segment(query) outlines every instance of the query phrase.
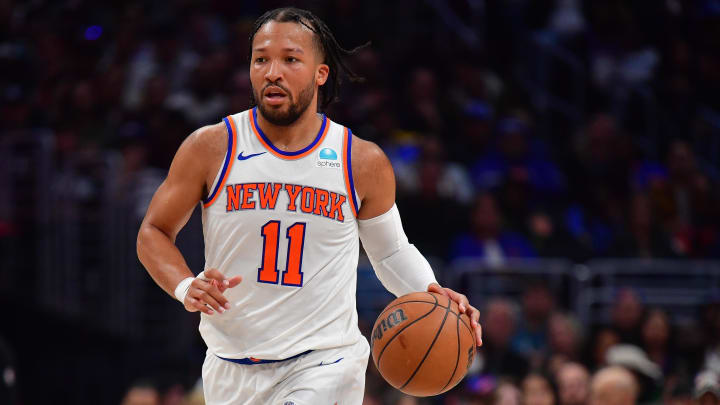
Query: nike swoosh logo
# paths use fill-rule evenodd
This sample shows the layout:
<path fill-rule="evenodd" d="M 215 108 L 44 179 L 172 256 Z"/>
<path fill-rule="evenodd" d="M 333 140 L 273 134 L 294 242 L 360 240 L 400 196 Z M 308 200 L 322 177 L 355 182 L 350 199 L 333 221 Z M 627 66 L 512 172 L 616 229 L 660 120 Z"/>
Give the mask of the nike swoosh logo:
<path fill-rule="evenodd" d="M 322 360 L 321 363 L 318 365 L 321 366 L 335 364 L 339 362 L 345 358 L 339 358 L 339 359 L 333 362 L 328 363 L 324 363 Z"/>
<path fill-rule="evenodd" d="M 250 158 L 264 154 L 265 152 L 257 153 L 244 156 L 243 157 L 243 152 L 240 152 L 239 157 L 238 155 L 238 160 L 246 160 Z"/>

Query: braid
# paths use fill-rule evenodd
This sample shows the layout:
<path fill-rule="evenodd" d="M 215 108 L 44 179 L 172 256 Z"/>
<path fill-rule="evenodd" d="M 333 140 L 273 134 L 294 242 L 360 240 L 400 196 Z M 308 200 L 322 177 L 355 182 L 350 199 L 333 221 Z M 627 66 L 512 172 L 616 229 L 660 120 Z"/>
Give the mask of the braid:
<path fill-rule="evenodd" d="M 323 21 L 309 11 L 291 7 L 286 7 L 268 11 L 256 20 L 250 38 L 251 45 L 257 32 L 267 21 L 294 22 L 303 25 L 315 34 L 314 39 L 323 57 L 323 62 L 329 66 L 329 75 L 326 84 L 319 88 L 319 108 L 322 112 L 332 103 L 338 100 L 339 87 L 342 81 L 341 73 L 347 76 L 351 82 L 361 82 L 365 80 L 353 72 L 347 64 L 345 58 L 370 45 L 370 42 L 349 50 L 344 49 L 337 41 L 331 31 Z"/>

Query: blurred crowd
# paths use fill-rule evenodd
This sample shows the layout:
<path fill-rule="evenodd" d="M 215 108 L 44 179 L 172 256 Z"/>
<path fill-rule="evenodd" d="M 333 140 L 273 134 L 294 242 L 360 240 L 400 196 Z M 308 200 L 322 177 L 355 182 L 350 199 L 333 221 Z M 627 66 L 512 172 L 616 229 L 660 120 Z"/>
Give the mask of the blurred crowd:
<path fill-rule="evenodd" d="M 626 1 L 583 2 L 579 0 L 491 2 L 451 2 L 430 7 L 419 0 L 389 3 L 299 1 L 325 18 L 342 44 L 350 48 L 372 41 L 349 61 L 365 83 L 345 83 L 339 103 L 328 112 L 331 118 L 381 145 L 391 158 L 397 174 L 400 208 L 410 235 L 423 251 L 449 261 L 462 257 L 479 257 L 491 263 L 506 257 L 569 257 L 580 262 L 592 257 L 708 258 L 720 256 L 718 180 L 720 60 L 718 56 L 718 7 L 715 1 Z M 3 134 L 52 131 L 59 166 L 110 151 L 119 154 L 124 167 L 117 192 L 126 194 L 162 178 L 177 147 L 192 130 L 249 107 L 248 36 L 254 16 L 280 2 L 184 1 L 158 3 L 143 1 L 117 2 L 90 6 L 88 2 L 1 2 L 2 42 L 0 55 Z M 582 66 L 579 82 L 552 58 L 542 64 L 546 73 L 539 76 L 540 65 L 550 50 L 561 50 L 567 59 Z M 562 114 L 552 102 L 576 104 L 572 113 Z M 462 20 L 454 25 L 443 21 L 444 12 Z M 461 26 L 471 30 L 471 39 L 463 38 Z M 581 97 L 569 96 L 578 88 L 583 89 Z M 146 191 L 131 197 L 146 200 Z"/>
<path fill-rule="evenodd" d="M 364 82 L 344 82 L 338 103 L 325 112 L 331 119 L 349 127 L 361 137 L 377 142 L 391 158 L 397 178 L 398 204 L 408 236 L 424 253 L 449 263 L 470 257 L 496 266 L 511 258 L 563 257 L 580 263 L 598 257 L 711 259 L 720 257 L 720 96 L 720 3 L 716 0 L 608 0 L 420 1 L 375 2 L 306 0 L 291 2 L 319 14 L 347 49 L 371 42 L 348 61 Z M 168 1 L 1 1 L 0 6 L 0 141 L 43 135 L 52 139 L 53 169 L 74 171 L 89 181 L 66 188 L 82 201 L 98 187 L 107 187 L 139 219 L 181 141 L 197 127 L 218 122 L 223 116 L 249 108 L 248 39 L 254 19 L 268 9 L 287 4 L 279 1 L 182 0 Z M 645 307 L 631 289 L 619 296 L 611 325 L 591 330 L 557 308 L 546 288 L 529 289 L 520 305 L 500 298 L 489 300 L 483 312 L 486 342 L 467 380 L 444 400 L 446 404 L 584 404 L 603 395 L 627 395 L 627 403 L 718 403 L 720 363 L 720 308 L 704 308 L 693 333 L 673 330 L 672 314 Z M 128 392 L 124 404 L 171 404 L 183 387 L 142 380 Z M 411 404 L 419 401 L 388 393 L 370 367 L 367 404 Z M 112 156 L 121 168 L 114 184 L 102 186 L 92 174 L 105 156 Z M 0 240 L 23 229 L 0 209 Z M 155 399 L 133 403 L 135 397 Z"/>

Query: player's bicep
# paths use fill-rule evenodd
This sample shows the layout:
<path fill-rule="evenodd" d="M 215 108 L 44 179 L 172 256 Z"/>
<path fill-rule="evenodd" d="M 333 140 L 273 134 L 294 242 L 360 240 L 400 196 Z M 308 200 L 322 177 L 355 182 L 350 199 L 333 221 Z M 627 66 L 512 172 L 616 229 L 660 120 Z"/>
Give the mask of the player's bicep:
<path fill-rule="evenodd" d="M 202 199 L 205 188 L 205 169 L 200 158 L 197 143 L 193 141 L 191 136 L 183 144 L 178 151 L 171 165 L 168 176 L 155 193 L 149 206 L 143 225 L 149 225 L 159 229 L 173 239 L 188 220 L 198 202 Z"/>
<path fill-rule="evenodd" d="M 357 148 L 353 149 L 353 171 L 357 191 L 362 201 L 360 210 L 358 214 L 358 219 L 368 219 L 376 217 L 389 211 L 395 202 L 395 180 L 393 168 L 389 160 L 382 150 L 375 143 L 359 140 Z"/>

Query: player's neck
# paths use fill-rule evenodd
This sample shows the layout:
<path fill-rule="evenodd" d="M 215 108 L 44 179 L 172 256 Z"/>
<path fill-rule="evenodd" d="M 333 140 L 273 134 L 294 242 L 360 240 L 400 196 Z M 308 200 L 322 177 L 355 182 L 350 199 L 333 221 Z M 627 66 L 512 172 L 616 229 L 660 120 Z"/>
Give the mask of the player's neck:
<path fill-rule="evenodd" d="M 308 145 L 314 140 L 318 133 L 322 124 L 322 117 L 314 111 L 316 109 L 308 108 L 295 122 L 287 126 L 281 126 L 275 125 L 269 122 L 259 112 L 257 116 L 258 124 L 264 133 L 276 148 L 287 151 L 294 151 L 302 149 Z"/>

